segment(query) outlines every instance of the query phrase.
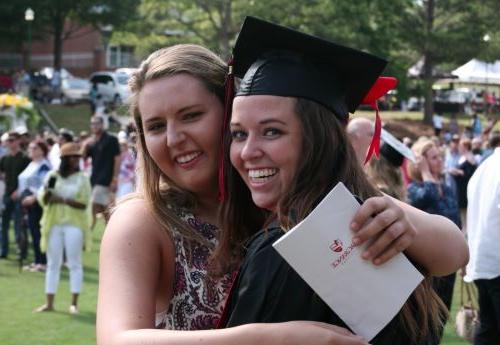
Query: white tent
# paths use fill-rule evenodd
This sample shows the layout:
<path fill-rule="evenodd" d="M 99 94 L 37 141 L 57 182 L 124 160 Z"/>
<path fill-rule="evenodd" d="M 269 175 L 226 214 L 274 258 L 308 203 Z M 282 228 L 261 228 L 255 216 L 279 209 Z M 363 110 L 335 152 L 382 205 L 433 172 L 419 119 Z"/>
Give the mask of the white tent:
<path fill-rule="evenodd" d="M 476 83 L 485 84 L 493 84 L 500 85 L 500 60 L 498 60 L 493 63 L 488 63 L 475 59 L 470 60 L 470 61 L 451 72 L 451 74 L 458 77 L 458 82 Z"/>

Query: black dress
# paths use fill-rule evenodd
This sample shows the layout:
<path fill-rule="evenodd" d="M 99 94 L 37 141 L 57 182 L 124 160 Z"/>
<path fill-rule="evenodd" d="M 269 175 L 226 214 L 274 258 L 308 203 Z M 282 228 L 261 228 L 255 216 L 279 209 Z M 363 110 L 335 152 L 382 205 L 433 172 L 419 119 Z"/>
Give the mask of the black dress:
<path fill-rule="evenodd" d="M 460 209 L 464 209 L 467 208 L 467 186 L 470 179 L 477 168 L 477 164 L 473 164 L 466 160 L 457 167 L 465 173 L 461 175 L 454 176 L 457 188 L 458 204 Z"/>
<path fill-rule="evenodd" d="M 226 307 L 227 327 L 251 323 L 270 323 L 303 320 L 323 322 L 343 327 L 348 328 L 336 313 L 331 310 L 309 286 L 279 254 L 271 245 L 282 236 L 284 232 L 279 228 L 273 227 L 266 230 L 261 230 L 249 242 L 247 253 L 232 289 L 232 293 Z M 370 343 L 375 345 L 388 344 L 394 344 L 408 345 L 413 343 L 402 329 L 397 315 Z"/>

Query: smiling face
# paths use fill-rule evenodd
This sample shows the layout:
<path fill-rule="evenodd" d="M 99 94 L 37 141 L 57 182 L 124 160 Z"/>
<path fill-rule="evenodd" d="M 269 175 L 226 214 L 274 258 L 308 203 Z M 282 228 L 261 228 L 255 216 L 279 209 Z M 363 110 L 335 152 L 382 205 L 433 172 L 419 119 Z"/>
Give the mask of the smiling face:
<path fill-rule="evenodd" d="M 258 95 L 236 97 L 234 101 L 231 123 L 231 130 L 232 140 L 230 152 L 231 162 L 241 176 L 251 192 L 254 203 L 261 208 L 275 210 L 281 197 L 290 189 L 297 170 L 302 147 L 302 125 L 295 111 L 295 99 L 286 97 Z"/>
<path fill-rule="evenodd" d="M 155 163 L 166 176 L 178 186 L 197 195 L 217 194 L 217 179 L 218 159 L 220 143 L 220 130 L 223 113 L 223 106 L 217 97 L 206 89 L 198 79 L 188 74 L 175 74 L 147 82 L 141 91 L 138 100 L 147 151 Z"/>

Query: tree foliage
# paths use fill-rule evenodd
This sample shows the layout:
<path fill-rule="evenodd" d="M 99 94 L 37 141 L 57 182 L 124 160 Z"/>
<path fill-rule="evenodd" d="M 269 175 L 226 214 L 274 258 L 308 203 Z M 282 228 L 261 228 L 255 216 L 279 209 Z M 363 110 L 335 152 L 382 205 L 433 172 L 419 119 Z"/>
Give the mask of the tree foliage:
<path fill-rule="evenodd" d="M 54 41 L 54 67 L 61 68 L 62 49 L 63 41 L 73 37 L 82 27 L 90 25 L 96 28 L 110 25 L 119 29 L 129 20 L 134 20 L 136 0 L 20 0 L 10 3 L 4 2 L 0 5 L 1 18 L 7 20 L 2 22 L 2 29 L 1 36 L 8 45 L 18 47 L 23 40 L 13 40 L 12 37 L 28 37 L 22 32 L 26 30 L 26 23 L 24 19 L 24 11 L 29 7 L 35 11 L 35 19 L 32 24 L 35 38 L 42 38 L 52 36 Z M 12 25 L 3 25 L 8 22 Z M 9 17 L 7 13 L 14 14 Z"/>
<path fill-rule="evenodd" d="M 198 43 L 208 47 L 225 58 L 229 57 L 236 35 L 246 15 L 253 15 L 378 55 L 390 61 L 385 73 L 397 76 L 400 81 L 400 93 L 404 95 L 410 84 L 406 72 L 411 65 L 424 57 L 423 79 L 420 83 L 427 100 L 426 107 L 426 120 L 432 115 L 432 97 L 433 69 L 440 66 L 455 67 L 475 57 L 494 61 L 500 54 L 500 23 L 495 17 L 500 9 L 500 2 L 496 0 L 318 0 L 301 1 L 281 0 L 169 0 L 66 0 L 18 0 L 17 4 L 31 4 L 40 19 L 36 24 L 43 26 L 53 33 L 57 31 L 55 24 L 61 16 L 77 24 L 91 24 L 95 26 L 110 24 L 114 26 L 112 41 L 134 46 L 139 56 L 145 56 L 158 48 L 182 42 Z M 17 16 L 23 15 L 22 6 L 16 6 Z M 3 9 L 8 4 L 1 4 L 0 13 L 7 13 Z M 487 43 L 482 38 L 487 34 L 491 39 Z M 5 24 L 0 30 L 7 30 Z"/>

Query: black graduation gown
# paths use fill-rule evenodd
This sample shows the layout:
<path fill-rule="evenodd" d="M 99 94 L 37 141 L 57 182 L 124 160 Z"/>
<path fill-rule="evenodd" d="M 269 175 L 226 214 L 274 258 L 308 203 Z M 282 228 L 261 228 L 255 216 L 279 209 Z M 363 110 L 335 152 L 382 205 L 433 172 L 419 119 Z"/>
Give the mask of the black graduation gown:
<path fill-rule="evenodd" d="M 251 323 L 269 323 L 299 320 L 306 320 L 324 322 L 348 328 L 335 312 L 334 313 L 309 286 L 279 254 L 271 245 L 284 234 L 280 228 L 275 227 L 266 230 L 262 230 L 251 239 L 239 273 L 234 283 L 231 296 L 226 307 L 227 327 Z M 398 344 L 405 345 L 413 344 L 401 329 L 397 316 L 369 343 L 376 345 L 387 344 L 394 345 Z"/>

